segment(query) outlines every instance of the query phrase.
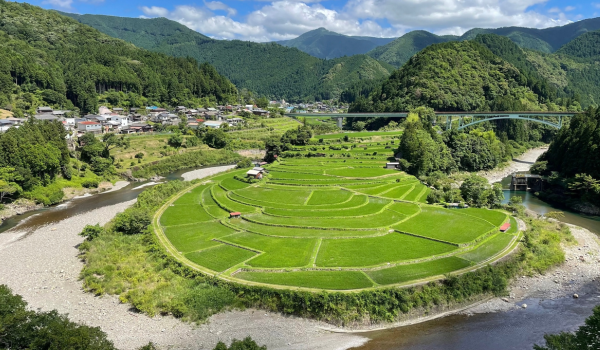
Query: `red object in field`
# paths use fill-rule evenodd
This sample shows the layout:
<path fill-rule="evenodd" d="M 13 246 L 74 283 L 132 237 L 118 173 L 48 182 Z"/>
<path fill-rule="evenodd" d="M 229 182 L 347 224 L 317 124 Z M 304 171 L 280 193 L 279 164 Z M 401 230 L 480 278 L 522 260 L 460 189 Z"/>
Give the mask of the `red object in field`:
<path fill-rule="evenodd" d="M 231 212 L 230 214 L 230 218 L 236 218 L 241 216 L 241 213 L 239 212 Z"/>
<path fill-rule="evenodd" d="M 500 231 L 503 232 L 507 231 L 511 226 L 510 223 L 505 223 L 500 227 Z"/>

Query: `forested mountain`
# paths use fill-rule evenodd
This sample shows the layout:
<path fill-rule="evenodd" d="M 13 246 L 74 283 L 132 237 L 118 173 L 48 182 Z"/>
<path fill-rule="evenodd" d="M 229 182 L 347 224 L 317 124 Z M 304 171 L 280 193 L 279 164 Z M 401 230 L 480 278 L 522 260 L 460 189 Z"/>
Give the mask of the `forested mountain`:
<path fill-rule="evenodd" d="M 364 54 L 379 46 L 384 45 L 394 40 L 396 38 L 383 38 L 352 36 L 348 36 L 333 32 L 323 28 L 320 28 L 307 32 L 294 39 L 274 42 L 287 47 L 294 47 L 315 57 L 325 59 L 329 59 L 360 54 Z"/>
<path fill-rule="evenodd" d="M 209 98 L 215 101 L 226 101 L 236 96 L 236 88 L 225 78 L 219 75 L 214 68 L 206 64 L 199 66 L 195 60 L 187 58 L 175 58 L 137 48 L 129 43 L 108 36 L 88 26 L 83 25 L 72 19 L 28 4 L 0 1 L 0 106 L 9 108 L 18 115 L 25 111 L 35 109 L 36 102 L 63 108 L 79 108 L 82 113 L 95 112 L 97 108 L 97 94 L 110 89 L 129 92 L 135 105 L 136 97 L 146 97 L 149 102 L 175 104 L 189 102 L 203 98 Z"/>
<path fill-rule="evenodd" d="M 396 67 L 400 67 L 406 62 L 415 54 L 430 45 L 450 41 L 458 40 L 460 38 L 456 36 L 439 36 L 423 30 L 416 30 L 408 33 L 386 45 L 381 46 L 368 53 L 368 55 L 376 59 L 390 64 Z"/>
<path fill-rule="evenodd" d="M 513 65 L 495 55 L 487 48 L 473 41 L 463 41 L 431 45 L 414 56 L 400 69 L 394 72 L 382 86 L 373 91 L 368 99 L 360 99 L 351 106 L 352 111 L 402 111 L 421 106 L 427 106 L 439 111 L 540 110 L 544 110 L 549 107 L 542 104 L 543 100 L 528 87 L 526 77 Z M 552 110 L 558 107 L 552 106 Z"/>
<path fill-rule="evenodd" d="M 265 44 L 235 40 L 230 41 L 210 39 L 176 22 L 161 18 L 150 19 L 124 18 L 110 16 L 66 14 L 109 35 L 126 40 L 140 47 L 178 57 L 192 57 L 201 62 L 207 62 L 215 66 L 219 73 L 225 75 L 240 89 L 246 89 L 271 98 L 283 98 L 290 101 L 338 98 L 340 93 L 348 86 L 360 81 L 380 80 L 389 76 L 394 67 L 378 62 L 370 57 L 361 55 L 330 60 L 324 60 L 309 55 L 295 48 L 289 48 L 273 43 Z"/>
<path fill-rule="evenodd" d="M 440 36 L 424 31 L 412 31 L 389 43 L 379 47 L 368 53 L 369 56 L 397 67 L 399 67 L 417 52 L 432 44 L 450 41 L 459 41 L 475 39 L 480 34 L 494 34 L 507 37 L 521 47 L 547 53 L 555 52 L 564 45 L 581 35 L 591 31 L 600 30 L 600 18 L 593 18 L 580 21 L 563 26 L 541 29 L 518 27 L 508 27 L 492 29 L 486 29 L 476 28 L 468 31 L 461 36 Z"/>

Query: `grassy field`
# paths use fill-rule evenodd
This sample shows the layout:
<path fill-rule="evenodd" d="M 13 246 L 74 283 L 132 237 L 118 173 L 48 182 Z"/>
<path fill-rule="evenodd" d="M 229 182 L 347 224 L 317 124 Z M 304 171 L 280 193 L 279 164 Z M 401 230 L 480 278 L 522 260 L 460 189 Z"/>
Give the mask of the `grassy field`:
<path fill-rule="evenodd" d="M 458 248 L 455 246 L 451 245 L 403 234 L 393 232 L 384 236 L 368 238 L 344 239 L 333 239 L 323 240 L 316 263 L 317 266 L 324 267 L 352 267 L 371 266 L 408 260 L 417 259 L 450 252 Z"/>
<path fill-rule="evenodd" d="M 383 137 L 398 137 L 403 133 L 400 131 L 392 131 L 390 132 L 361 132 L 341 133 L 331 134 L 319 135 L 315 135 L 314 138 L 319 139 L 325 139 L 327 140 L 344 138 L 344 136 L 348 136 L 350 138 L 359 138 L 378 137 L 376 136 Z"/>
<path fill-rule="evenodd" d="M 377 283 L 382 285 L 408 282 L 413 280 L 417 280 L 433 276 L 445 274 L 453 271 L 468 267 L 470 263 L 463 259 L 456 257 L 449 257 L 420 263 L 401 265 L 389 268 L 367 272 L 367 275 L 373 279 Z"/>
<path fill-rule="evenodd" d="M 430 189 L 413 176 L 397 170 L 383 168 L 387 158 L 393 154 L 392 140 L 379 142 L 370 140 L 360 144 L 332 142 L 328 144 L 300 146 L 301 152 L 325 152 L 326 157 L 285 157 L 266 167 L 269 172 L 262 181 L 252 184 L 237 180 L 234 176 L 244 174 L 245 169 L 211 177 L 210 181 L 186 191 L 164 210 L 159 220 L 166 238 L 191 263 L 240 282 L 245 281 L 272 285 L 337 290 L 357 289 L 404 283 L 446 274 L 488 261 L 509 246 L 518 232 L 516 221 L 500 211 L 474 208 L 451 210 L 424 204 Z M 512 226 L 508 233 L 498 233 L 498 227 L 509 219 Z M 229 212 L 241 211 L 241 218 L 229 219 Z"/>
<path fill-rule="evenodd" d="M 404 222 L 393 227 L 400 231 L 453 243 L 459 244 L 471 242 L 494 228 L 493 225 L 483 220 L 457 213 L 460 210 L 453 210 L 424 206 L 420 214 Z"/>
<path fill-rule="evenodd" d="M 270 284 L 292 286 L 296 286 L 312 288 L 334 290 L 357 289 L 370 287 L 374 284 L 367 278 L 363 272 L 357 271 L 300 271 L 296 272 L 269 273 L 261 272 L 243 272 L 235 275 L 235 277 L 245 280 Z"/>

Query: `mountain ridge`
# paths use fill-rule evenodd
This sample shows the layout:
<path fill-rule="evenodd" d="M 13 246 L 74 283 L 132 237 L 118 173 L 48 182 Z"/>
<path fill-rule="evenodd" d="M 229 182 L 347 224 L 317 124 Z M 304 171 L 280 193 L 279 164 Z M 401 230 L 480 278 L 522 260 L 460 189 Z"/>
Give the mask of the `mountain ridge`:
<path fill-rule="evenodd" d="M 384 45 L 394 40 L 396 38 L 380 38 L 364 36 L 349 36 L 334 32 L 321 27 L 317 29 L 307 32 L 293 39 L 274 42 L 287 47 L 294 47 L 317 58 L 330 59 L 360 54 L 364 54 L 379 46 Z"/>

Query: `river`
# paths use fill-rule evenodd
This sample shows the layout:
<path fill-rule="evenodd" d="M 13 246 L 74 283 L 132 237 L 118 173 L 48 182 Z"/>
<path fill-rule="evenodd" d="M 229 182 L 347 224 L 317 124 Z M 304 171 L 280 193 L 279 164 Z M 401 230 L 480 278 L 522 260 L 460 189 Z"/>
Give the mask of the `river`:
<path fill-rule="evenodd" d="M 530 306 L 525 310 L 518 309 L 502 312 L 467 315 L 458 314 L 414 325 L 386 330 L 362 333 L 358 334 L 372 340 L 357 349 L 368 350 L 376 349 L 391 350 L 459 349 L 463 350 L 476 349 L 500 350 L 511 349 L 531 349 L 534 343 L 543 344 L 543 333 L 573 330 L 582 324 L 585 318 L 591 314 L 593 306 L 600 303 L 600 296 L 596 291 L 595 285 L 589 285 L 579 299 L 567 297 L 553 300 L 529 299 L 522 301 Z M 145 183 L 133 183 L 120 190 L 103 194 L 75 199 L 60 205 L 27 213 L 7 220 L 0 227 L 0 233 L 19 225 L 19 229 L 32 231 L 38 227 L 58 222 L 67 218 L 98 208 L 128 201 L 137 197 L 144 187 Z M 505 190 L 506 200 L 515 194 L 524 197 L 524 205 L 530 210 L 542 214 L 556 209 L 527 192 L 517 192 Z M 584 216 L 566 211 L 563 221 L 586 228 L 595 233 L 600 233 L 600 218 Z M 190 169 L 168 175 L 167 180 L 181 179 L 182 174 Z"/>
<path fill-rule="evenodd" d="M 371 340 L 356 350 L 428 350 L 433 349 L 456 350 L 473 350 L 484 349 L 488 350 L 533 349 L 533 344 L 543 344 L 543 334 L 564 331 L 573 331 L 584 323 L 585 318 L 591 315 L 593 307 L 600 304 L 600 296 L 597 283 L 593 283 L 582 288 L 580 298 L 567 297 L 547 300 L 531 298 L 518 302 L 528 304 L 527 310 L 515 309 L 510 311 L 469 315 L 457 314 L 414 325 L 386 330 L 360 333 Z M 585 228 L 600 235 L 600 217 L 587 216 L 555 208 L 539 199 L 529 192 L 508 190 L 511 177 L 506 177 L 502 181 L 506 203 L 513 196 L 521 196 L 526 208 L 539 214 L 544 214 L 551 211 L 562 211 L 565 215 L 561 221 Z"/>

